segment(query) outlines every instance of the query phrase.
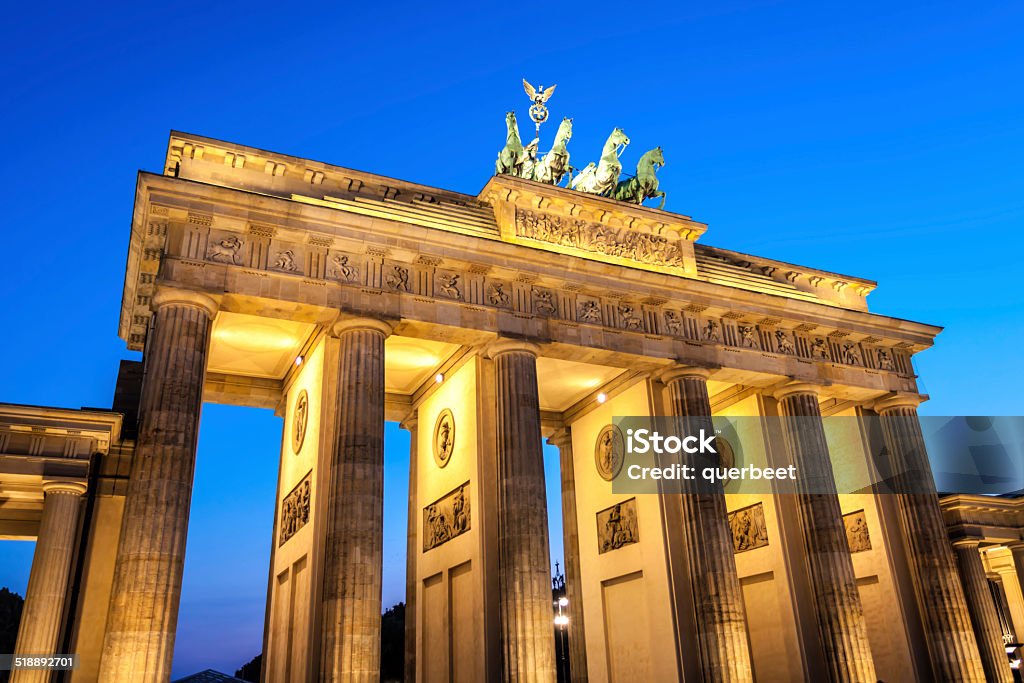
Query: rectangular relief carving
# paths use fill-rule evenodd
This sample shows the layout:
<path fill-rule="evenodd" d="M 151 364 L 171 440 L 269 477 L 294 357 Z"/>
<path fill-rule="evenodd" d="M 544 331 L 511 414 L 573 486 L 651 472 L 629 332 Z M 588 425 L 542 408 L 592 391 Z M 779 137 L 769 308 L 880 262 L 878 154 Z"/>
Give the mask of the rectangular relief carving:
<path fill-rule="evenodd" d="M 866 551 L 871 549 L 871 544 L 870 537 L 864 510 L 860 510 L 843 515 L 843 520 L 850 551 L 852 553 L 856 553 Z"/>
<path fill-rule="evenodd" d="M 429 551 L 466 532 L 471 528 L 471 520 L 468 481 L 423 509 L 423 552 Z"/>
<path fill-rule="evenodd" d="M 286 542 L 308 523 L 310 510 L 311 486 L 311 471 L 292 490 L 282 501 L 279 541 L 279 547 Z"/>
<path fill-rule="evenodd" d="M 601 554 L 621 548 L 627 545 L 637 543 L 639 539 L 636 505 L 636 499 L 632 498 L 600 511 L 596 514 L 598 545 L 598 552 Z"/>
<path fill-rule="evenodd" d="M 683 255 L 678 245 L 664 237 L 622 228 L 618 229 L 577 219 L 570 219 L 517 209 L 515 215 L 516 236 L 598 254 L 632 260 L 646 264 L 675 267 L 683 267 Z"/>
<path fill-rule="evenodd" d="M 729 513 L 729 523 L 731 531 L 734 549 L 734 554 L 768 546 L 769 542 L 762 504 L 758 503 Z"/>

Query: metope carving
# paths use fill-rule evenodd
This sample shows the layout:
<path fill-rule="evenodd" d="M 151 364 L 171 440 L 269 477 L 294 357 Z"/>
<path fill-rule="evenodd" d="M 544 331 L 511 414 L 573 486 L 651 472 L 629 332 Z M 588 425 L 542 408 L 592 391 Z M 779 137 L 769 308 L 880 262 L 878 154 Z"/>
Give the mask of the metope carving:
<path fill-rule="evenodd" d="M 642 318 L 637 315 L 633 306 L 629 305 L 619 305 L 618 311 L 623 327 L 628 330 L 640 330 L 643 326 Z"/>
<path fill-rule="evenodd" d="M 385 278 L 385 283 L 390 290 L 405 292 L 410 292 L 409 283 L 409 269 L 398 265 L 393 265 Z"/>
<path fill-rule="evenodd" d="M 830 356 L 826 342 L 823 338 L 817 338 L 812 341 L 810 352 L 812 358 L 820 360 L 829 360 Z"/>
<path fill-rule="evenodd" d="M 671 267 L 683 267 L 683 255 L 678 245 L 664 237 L 625 229 L 618 229 L 577 219 L 569 219 L 517 209 L 515 217 L 516 236 L 608 256 L 627 259 L 646 264 Z"/>
<path fill-rule="evenodd" d="M 440 293 L 444 296 L 451 299 L 462 299 L 462 294 L 460 288 L 460 276 L 457 274 L 442 274 L 438 276 Z"/>
<path fill-rule="evenodd" d="M 714 320 L 708 320 L 704 327 L 702 336 L 705 341 L 714 342 L 721 342 L 720 324 Z"/>
<path fill-rule="evenodd" d="M 551 316 L 555 314 L 556 308 L 553 298 L 553 292 L 543 289 L 533 289 L 534 307 L 535 312 L 544 316 Z"/>
<path fill-rule="evenodd" d="M 279 541 L 279 547 L 286 542 L 308 523 L 310 511 L 311 483 L 311 471 L 303 479 L 282 501 Z"/>
<path fill-rule="evenodd" d="M 878 368 L 882 370 L 891 371 L 895 370 L 895 364 L 889 352 L 883 349 L 878 349 L 877 354 L 877 358 Z"/>
<path fill-rule="evenodd" d="M 682 329 L 682 320 L 678 314 L 672 311 L 664 311 L 663 318 L 667 333 L 674 336 L 680 336 Z"/>
<path fill-rule="evenodd" d="M 295 262 L 295 253 L 291 250 L 283 250 L 277 254 L 273 267 L 279 270 L 290 272 L 294 272 L 297 270 L 297 266 Z"/>
<path fill-rule="evenodd" d="M 577 312 L 579 321 L 584 322 L 595 322 L 600 323 L 602 319 L 601 309 L 598 303 L 594 301 L 586 300 L 579 303 Z"/>
<path fill-rule="evenodd" d="M 496 282 L 490 284 L 488 295 L 488 300 L 491 305 L 499 307 L 509 307 L 511 300 L 511 296 L 505 289 L 504 283 Z"/>
<path fill-rule="evenodd" d="M 444 409 L 438 416 L 435 425 L 433 436 L 432 451 L 436 463 L 441 469 L 447 465 L 453 453 L 455 440 L 455 423 L 453 414 L 450 409 Z"/>
<path fill-rule="evenodd" d="M 600 554 L 619 549 L 627 545 L 634 544 L 639 541 L 638 523 L 635 497 L 622 502 L 600 511 L 596 514 L 598 543 L 598 550 Z"/>
<path fill-rule="evenodd" d="M 850 365 L 859 366 L 863 365 L 862 359 L 859 351 L 854 343 L 847 342 L 843 344 L 842 348 L 841 357 L 842 362 Z"/>
<path fill-rule="evenodd" d="M 742 325 L 737 328 L 740 335 L 740 346 L 744 348 L 750 348 L 755 349 L 759 348 L 755 327 L 750 325 Z"/>
<path fill-rule="evenodd" d="M 843 516 L 845 530 L 850 552 L 855 553 L 866 551 L 871 549 L 871 541 L 864 510 L 860 510 Z"/>
<path fill-rule="evenodd" d="M 776 330 L 775 335 L 777 349 L 779 353 L 790 355 L 795 355 L 796 349 L 792 340 L 786 332 L 782 330 Z"/>
<path fill-rule="evenodd" d="M 423 552 L 429 551 L 466 532 L 471 528 L 471 520 L 468 481 L 428 506 L 423 511 Z"/>
<path fill-rule="evenodd" d="M 768 546 L 769 542 L 762 504 L 758 503 L 729 513 L 729 524 L 733 540 L 734 554 Z"/>
<path fill-rule="evenodd" d="M 234 265 L 238 263 L 238 255 L 243 243 L 237 236 L 231 236 L 218 241 L 210 245 L 207 252 L 206 259 L 209 261 Z"/>
<path fill-rule="evenodd" d="M 358 271 L 355 265 L 351 264 L 349 256 L 341 254 L 335 254 L 331 260 L 328 275 L 333 279 L 345 282 L 352 282 L 358 275 Z"/>

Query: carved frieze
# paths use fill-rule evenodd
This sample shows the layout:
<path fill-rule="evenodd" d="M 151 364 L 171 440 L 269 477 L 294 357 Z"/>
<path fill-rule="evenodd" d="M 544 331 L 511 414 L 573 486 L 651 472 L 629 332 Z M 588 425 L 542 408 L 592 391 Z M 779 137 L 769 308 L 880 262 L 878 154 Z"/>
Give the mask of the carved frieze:
<path fill-rule="evenodd" d="M 758 503 L 729 513 L 729 523 L 733 540 L 734 552 L 739 553 L 767 546 L 769 542 L 762 504 Z"/>
<path fill-rule="evenodd" d="M 622 228 L 618 229 L 605 225 L 590 223 L 584 220 L 567 218 L 517 209 L 515 213 L 516 236 L 569 248 L 636 261 L 644 264 L 683 268 L 683 255 L 678 245 L 664 237 Z"/>
<path fill-rule="evenodd" d="M 601 554 L 621 548 L 627 545 L 637 543 L 639 538 L 636 504 L 636 499 L 632 498 L 600 511 L 596 514 L 598 545 L 598 552 Z"/>
<path fill-rule="evenodd" d="M 453 452 L 455 440 L 455 422 L 451 409 L 445 409 L 438 415 L 433 433 L 432 450 L 436 464 L 441 468 L 447 465 Z"/>
<path fill-rule="evenodd" d="M 493 306 L 504 308 L 508 308 L 511 303 L 511 296 L 508 290 L 508 285 L 504 283 L 495 281 L 490 283 L 487 289 L 487 301 Z"/>
<path fill-rule="evenodd" d="M 471 528 L 471 521 L 469 491 L 468 481 L 428 506 L 423 511 L 423 552 L 429 551 L 466 532 Z"/>
<path fill-rule="evenodd" d="M 286 542 L 308 523 L 310 511 L 311 485 L 311 471 L 292 490 L 282 501 L 280 521 L 279 547 Z"/>
<path fill-rule="evenodd" d="M 866 551 L 871 549 L 871 542 L 864 509 L 843 515 L 843 520 L 849 548 L 851 553 L 856 553 Z"/>

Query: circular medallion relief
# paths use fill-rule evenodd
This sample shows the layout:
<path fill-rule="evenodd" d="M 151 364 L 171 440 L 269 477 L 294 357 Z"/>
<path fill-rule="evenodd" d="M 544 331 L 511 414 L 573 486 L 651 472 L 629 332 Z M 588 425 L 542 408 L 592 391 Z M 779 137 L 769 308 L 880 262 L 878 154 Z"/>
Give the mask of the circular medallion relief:
<path fill-rule="evenodd" d="M 309 408 L 308 401 L 308 395 L 306 390 L 302 390 L 299 394 L 296 400 L 293 411 L 292 432 L 292 442 L 293 452 L 297 454 L 300 450 L 303 444 L 307 429 Z"/>
<path fill-rule="evenodd" d="M 595 446 L 595 464 L 597 471 L 602 478 L 611 482 L 619 473 L 622 467 L 624 459 L 624 438 L 619 427 L 615 425 L 606 425 L 598 435 Z"/>
<path fill-rule="evenodd" d="M 446 466 L 450 459 L 454 448 L 455 428 L 455 424 L 453 415 L 450 409 L 444 409 L 438 416 L 435 426 L 433 436 L 433 454 L 436 464 L 442 468 Z"/>

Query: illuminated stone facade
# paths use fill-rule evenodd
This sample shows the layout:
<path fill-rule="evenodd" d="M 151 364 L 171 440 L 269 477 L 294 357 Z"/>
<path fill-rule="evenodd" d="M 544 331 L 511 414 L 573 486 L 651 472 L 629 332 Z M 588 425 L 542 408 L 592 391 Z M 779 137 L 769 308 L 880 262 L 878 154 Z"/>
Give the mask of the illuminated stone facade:
<path fill-rule="evenodd" d="M 98 495 L 101 512 L 89 529 L 89 571 L 63 627 L 88 665 L 70 675 L 72 681 L 166 681 L 171 660 L 200 403 L 204 401 L 273 408 L 284 418 L 264 649 L 265 681 L 378 681 L 383 507 L 383 421 L 400 421 L 412 434 L 407 577 L 406 671 L 409 681 L 554 681 L 554 666 L 543 438 L 558 447 L 573 681 L 839 681 L 984 680 L 981 652 L 993 650 L 992 633 L 972 627 L 978 591 L 964 590 L 936 496 L 689 494 L 614 494 L 600 448 L 615 415 L 672 415 L 695 422 L 714 416 L 777 416 L 809 420 L 815 428 L 788 434 L 792 448 L 773 451 L 760 433 L 738 433 L 748 454 L 774 467 L 791 461 L 831 482 L 867 462 L 860 435 L 827 434 L 822 415 L 880 415 L 889 453 L 918 453 L 913 420 L 920 399 L 910 357 L 931 344 L 939 328 L 868 312 L 869 281 L 702 245 L 706 225 L 684 216 L 498 175 L 474 197 L 191 135 L 172 133 L 162 174 L 139 173 L 119 331 L 129 348 L 144 352 L 147 371 L 136 438 L 110 437 L 93 466 L 120 462 L 116 485 Z M 37 534 L 46 473 L 34 473 L 35 510 L 19 527 L 22 537 Z M 22 452 L 8 439 L 0 453 Z"/>

